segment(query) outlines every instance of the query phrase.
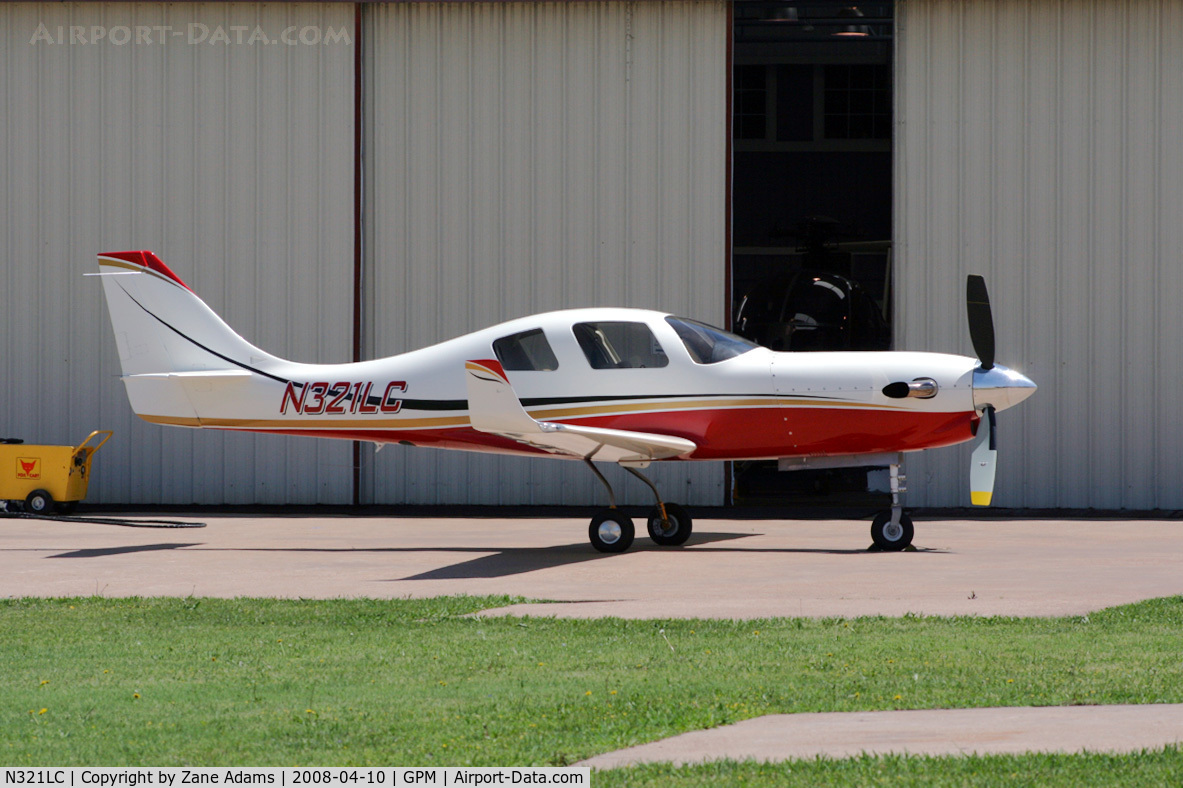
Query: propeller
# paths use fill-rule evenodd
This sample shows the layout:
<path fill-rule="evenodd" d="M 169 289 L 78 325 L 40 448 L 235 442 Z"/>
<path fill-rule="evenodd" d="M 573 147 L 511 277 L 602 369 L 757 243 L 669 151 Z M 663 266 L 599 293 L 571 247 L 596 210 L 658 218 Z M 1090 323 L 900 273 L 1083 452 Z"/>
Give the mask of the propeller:
<path fill-rule="evenodd" d="M 996 412 L 1019 403 L 1034 393 L 1036 386 L 1030 379 L 1015 371 L 995 363 L 995 337 L 992 313 L 985 281 L 981 276 L 971 275 L 967 279 L 966 298 L 970 338 L 980 363 L 973 371 L 973 400 L 975 408 L 981 411 L 982 419 L 978 429 L 981 439 L 971 455 L 970 487 L 972 504 L 980 506 L 990 506 L 996 471 L 997 443 Z"/>
<path fill-rule="evenodd" d="M 967 278 L 966 292 L 967 314 L 971 341 L 980 363 L 978 369 L 985 372 L 994 368 L 995 340 L 993 320 L 987 288 L 983 277 L 970 274 Z M 983 437 L 972 453 L 970 475 L 971 503 L 977 506 L 988 506 L 991 502 L 996 470 L 997 446 L 997 428 L 994 405 L 988 403 L 982 410 L 982 421 L 979 427 Z M 974 378 L 976 384 L 980 373 L 975 369 Z"/>
<path fill-rule="evenodd" d="M 996 412 L 1018 404 L 1035 392 L 1037 386 L 1029 378 L 1004 366 L 995 364 L 995 334 L 991 307 L 985 282 L 982 276 L 971 275 L 967 278 L 966 295 L 968 323 L 971 341 L 979 362 L 972 372 L 972 400 L 975 410 L 981 413 L 978 431 L 980 439 L 971 456 L 970 487 L 972 504 L 980 506 L 990 506 L 996 471 L 997 445 Z M 917 378 L 911 381 L 899 381 L 887 384 L 882 390 L 883 395 L 897 399 L 912 397 L 929 398 L 937 395 L 939 388 L 935 380 L 927 378 Z"/>

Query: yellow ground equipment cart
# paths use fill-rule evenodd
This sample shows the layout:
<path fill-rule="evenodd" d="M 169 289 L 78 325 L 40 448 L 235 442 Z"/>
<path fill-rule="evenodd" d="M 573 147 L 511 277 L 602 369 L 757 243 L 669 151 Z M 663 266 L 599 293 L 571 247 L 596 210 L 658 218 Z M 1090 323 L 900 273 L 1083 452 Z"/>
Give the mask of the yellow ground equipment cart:
<path fill-rule="evenodd" d="M 87 494 L 92 456 L 114 433 L 106 430 L 95 430 L 79 446 L 34 445 L 11 439 L 0 439 L 0 503 L 23 503 L 26 512 L 44 514 L 54 510 L 68 515 Z M 103 437 L 94 443 L 98 435 Z"/>

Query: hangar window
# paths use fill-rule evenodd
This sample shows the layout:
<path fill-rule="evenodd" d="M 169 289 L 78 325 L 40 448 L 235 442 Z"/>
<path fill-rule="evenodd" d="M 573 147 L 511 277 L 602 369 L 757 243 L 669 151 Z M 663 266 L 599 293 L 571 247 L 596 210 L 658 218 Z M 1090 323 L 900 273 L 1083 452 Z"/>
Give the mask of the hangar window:
<path fill-rule="evenodd" d="M 634 322 L 575 323 L 572 330 L 592 369 L 633 368 L 652 368 L 665 367 L 668 363 L 668 357 L 647 325 Z"/>
<path fill-rule="evenodd" d="M 734 129 L 736 139 L 765 139 L 767 132 L 768 73 L 764 65 L 736 65 L 734 74 L 735 86 Z"/>
<path fill-rule="evenodd" d="M 759 346 L 756 343 L 712 326 L 690 319 L 670 316 L 665 319 L 675 329 L 693 360 L 700 364 L 712 364 L 744 354 Z"/>
<path fill-rule="evenodd" d="M 533 329 L 497 339 L 493 344 L 494 353 L 504 369 L 508 371 L 544 371 L 557 369 L 558 362 L 546 338 L 541 329 Z"/>
<path fill-rule="evenodd" d="M 824 126 L 826 139 L 891 139 L 892 109 L 891 72 L 887 64 L 858 64 L 854 65 L 827 65 L 824 70 Z"/>

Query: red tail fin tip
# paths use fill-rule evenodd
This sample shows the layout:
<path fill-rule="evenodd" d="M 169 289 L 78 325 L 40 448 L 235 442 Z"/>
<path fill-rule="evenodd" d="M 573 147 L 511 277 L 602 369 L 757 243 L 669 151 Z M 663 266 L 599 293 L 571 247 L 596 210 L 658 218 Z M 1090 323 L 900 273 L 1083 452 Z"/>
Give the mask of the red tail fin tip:
<path fill-rule="evenodd" d="M 102 253 L 98 256 L 124 261 L 147 269 L 166 277 L 181 286 L 193 292 L 164 262 L 151 251 L 147 250 L 125 251 L 109 253 Z"/>

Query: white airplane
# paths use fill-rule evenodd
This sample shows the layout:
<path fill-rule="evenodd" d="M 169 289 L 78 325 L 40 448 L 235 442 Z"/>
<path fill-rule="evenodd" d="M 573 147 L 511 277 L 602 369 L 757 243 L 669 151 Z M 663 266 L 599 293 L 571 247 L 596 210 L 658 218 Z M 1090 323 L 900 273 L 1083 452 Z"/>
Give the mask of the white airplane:
<path fill-rule="evenodd" d="M 616 462 L 650 486 L 658 502 L 648 516 L 648 533 L 658 545 L 683 545 L 691 534 L 692 520 L 683 507 L 662 501 L 655 485 L 637 470 L 655 461 L 779 460 L 784 469 L 888 465 L 893 506 L 873 519 L 872 538 L 881 549 L 901 550 L 911 543 L 915 529 L 899 502 L 901 454 L 971 441 L 980 432 L 971 467 L 972 503 L 988 506 L 995 478 L 995 412 L 1016 405 L 1036 391 L 1033 381 L 995 363 L 992 318 L 983 279 L 970 276 L 967 297 L 971 335 L 978 358 L 922 352 L 776 352 L 702 322 L 654 311 L 616 308 L 573 309 L 524 317 L 422 349 L 383 359 L 330 365 L 297 363 L 266 354 L 236 333 L 151 251 L 126 251 L 97 255 L 130 405 L 140 417 L 154 424 L 322 437 L 584 461 L 606 487 L 611 505 L 591 519 L 588 538 L 599 552 L 624 552 L 634 540 L 634 523 L 616 507 L 612 487 L 592 462 Z"/>

